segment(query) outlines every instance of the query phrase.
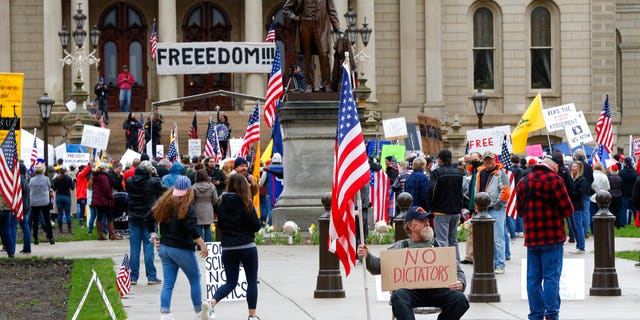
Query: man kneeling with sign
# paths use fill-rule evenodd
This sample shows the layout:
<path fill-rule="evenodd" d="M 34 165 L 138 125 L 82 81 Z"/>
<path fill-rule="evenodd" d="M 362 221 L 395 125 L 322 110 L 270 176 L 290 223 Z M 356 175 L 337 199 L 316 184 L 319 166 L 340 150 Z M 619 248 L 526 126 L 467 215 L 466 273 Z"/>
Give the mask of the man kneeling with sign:
<path fill-rule="evenodd" d="M 437 307 L 442 309 L 439 320 L 447 320 L 460 319 L 469 308 L 469 304 L 463 292 L 466 286 L 466 281 L 464 273 L 455 258 L 455 248 L 451 247 L 443 248 L 435 248 L 434 233 L 427 220 L 428 214 L 425 210 L 417 206 L 413 206 L 407 211 L 404 223 L 404 228 L 409 238 L 395 242 L 387 251 L 381 253 L 381 258 L 370 255 L 366 245 L 359 245 L 357 253 L 361 259 L 366 258 L 366 266 L 368 271 L 374 275 L 382 274 L 382 284 L 383 290 L 394 290 L 391 296 L 391 302 L 393 314 L 398 320 L 415 319 L 413 308 L 420 307 Z"/>

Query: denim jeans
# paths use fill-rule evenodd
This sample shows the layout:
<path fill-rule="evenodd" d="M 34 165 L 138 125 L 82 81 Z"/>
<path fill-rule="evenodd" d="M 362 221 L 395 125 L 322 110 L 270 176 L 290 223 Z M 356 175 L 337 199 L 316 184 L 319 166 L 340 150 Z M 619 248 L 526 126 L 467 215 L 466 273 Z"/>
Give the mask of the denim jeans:
<path fill-rule="evenodd" d="M 635 206 L 633 203 L 632 199 L 629 197 L 624 197 L 623 195 L 622 199 L 621 214 L 622 222 L 624 226 L 633 222 L 630 218 L 632 217 L 635 212 Z M 628 211 L 632 211 L 630 216 Z"/>
<path fill-rule="evenodd" d="M 583 202 L 583 211 L 582 209 L 583 217 L 582 221 L 583 227 L 583 232 L 584 230 L 585 234 L 587 233 L 591 230 L 590 226 L 591 226 L 590 220 L 591 222 L 590 206 L 591 204 L 589 195 L 582 198 Z"/>
<path fill-rule="evenodd" d="M 20 227 L 23 233 L 23 251 L 27 252 L 31 252 L 31 232 L 30 221 L 29 217 L 30 217 L 29 211 L 25 212 L 23 216 L 23 220 L 19 222 Z"/>
<path fill-rule="evenodd" d="M 507 233 L 508 225 L 508 219 L 512 219 L 514 222 L 516 221 L 509 217 L 506 217 L 505 226 L 504 238 L 505 244 L 505 259 L 506 259 L 511 257 L 510 246 L 510 236 L 508 231 Z"/>
<path fill-rule="evenodd" d="M 506 218 L 506 227 L 505 231 L 507 232 L 511 239 L 515 239 L 516 237 L 516 221 L 515 219 L 508 216 Z"/>
<path fill-rule="evenodd" d="M 434 220 L 434 228 L 435 238 L 437 242 L 440 247 L 444 247 L 451 246 L 456 248 L 456 257 L 459 262 L 459 256 L 457 234 L 457 227 L 460 220 L 460 216 L 456 214 L 455 215 L 447 214 L 442 215 L 435 215 Z"/>
<path fill-rule="evenodd" d="M 195 313 L 201 311 L 202 295 L 200 280 L 200 270 L 194 250 L 187 250 L 164 245 L 160 245 L 159 253 L 162 263 L 164 280 L 161 292 L 160 301 L 161 305 L 160 312 L 165 313 L 170 313 L 171 299 L 179 268 L 181 269 L 187 277 L 190 284 L 190 294 Z"/>
<path fill-rule="evenodd" d="M 559 282 L 562 270 L 563 260 L 563 242 L 553 244 L 527 247 L 527 289 L 530 312 L 528 316 L 528 320 L 541 320 L 545 317 L 550 320 L 557 320 L 559 316 L 560 305 Z"/>
<path fill-rule="evenodd" d="M 270 197 L 267 193 L 267 195 L 261 195 L 260 198 L 260 220 L 262 225 L 272 225 L 272 209 Z"/>
<path fill-rule="evenodd" d="M 212 235 L 210 226 L 212 226 L 209 224 L 205 224 L 207 225 L 198 225 L 198 230 L 200 235 L 205 242 L 212 242 Z"/>
<path fill-rule="evenodd" d="M 128 222 L 130 237 L 130 256 L 131 278 L 132 281 L 137 281 L 139 277 L 141 244 L 143 246 L 145 269 L 148 280 L 157 280 L 157 272 L 154 263 L 154 246 L 150 241 L 150 234 L 143 221 L 130 221 Z"/>
<path fill-rule="evenodd" d="M 87 201 L 87 199 L 85 198 L 80 198 L 82 199 L 77 199 L 77 218 L 79 222 L 85 220 L 85 212 Z"/>
<path fill-rule="evenodd" d="M 506 208 L 502 208 L 496 209 L 489 210 L 489 215 L 496 220 L 493 227 L 494 231 L 494 268 L 505 268 L 505 228 L 506 212 Z"/>
<path fill-rule="evenodd" d="M 129 112 L 130 107 L 131 95 L 131 89 L 120 89 L 119 98 L 120 106 L 119 106 L 121 111 L 124 112 Z"/>
<path fill-rule="evenodd" d="M 438 288 L 436 289 L 419 289 L 415 290 L 407 289 L 400 289 L 395 291 L 391 296 L 391 302 L 393 314 L 397 320 L 414 320 L 415 318 L 413 311 L 413 307 L 440 307 L 442 311 L 437 320 L 460 319 L 469 308 L 469 304 L 463 292 L 450 290 L 447 288 Z"/>
<path fill-rule="evenodd" d="M 248 309 L 256 309 L 258 293 L 257 284 L 258 260 L 257 246 L 244 249 L 226 250 L 223 248 L 221 259 L 225 269 L 225 273 L 227 281 L 225 284 L 218 288 L 214 295 L 214 299 L 218 302 L 227 296 L 232 291 L 236 288 L 238 282 L 240 262 L 241 262 L 245 272 L 247 283 L 247 298 Z"/>
<path fill-rule="evenodd" d="M 61 226 L 63 222 L 63 213 L 67 222 L 71 224 L 71 197 L 68 195 L 56 195 L 55 200 L 56 205 L 58 213 L 57 220 L 58 224 Z"/>
<path fill-rule="evenodd" d="M 95 207 L 91 206 L 89 206 L 89 210 L 88 227 L 88 234 L 92 234 L 93 228 L 97 215 L 97 211 Z"/>
<path fill-rule="evenodd" d="M 522 217 L 519 217 L 519 215 L 516 219 L 516 232 L 524 232 L 524 226 Z"/>
<path fill-rule="evenodd" d="M 569 219 L 571 223 L 569 224 L 573 229 L 573 233 L 576 243 L 576 248 L 580 250 L 585 250 L 585 233 L 583 229 L 583 224 L 582 219 L 584 218 L 584 214 L 582 210 L 579 210 L 574 212 Z"/>
<path fill-rule="evenodd" d="M 14 257 L 15 254 L 16 238 L 17 219 L 13 218 L 13 213 L 9 210 L 0 210 L 0 237 L 5 247 L 7 253 L 9 257 Z M 13 232 L 10 231 L 13 230 Z"/>

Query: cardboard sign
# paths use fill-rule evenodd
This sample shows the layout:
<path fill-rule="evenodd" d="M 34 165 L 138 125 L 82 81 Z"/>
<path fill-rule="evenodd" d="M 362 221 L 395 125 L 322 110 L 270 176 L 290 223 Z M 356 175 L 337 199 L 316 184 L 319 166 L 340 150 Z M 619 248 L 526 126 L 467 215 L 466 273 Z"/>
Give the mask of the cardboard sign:
<path fill-rule="evenodd" d="M 380 256 L 381 262 L 382 290 L 386 291 L 390 291 L 402 288 L 418 289 L 421 288 L 446 288 L 457 280 L 456 252 L 454 247 L 430 247 L 426 248 L 406 249 L 399 249 L 382 251 Z"/>
<path fill-rule="evenodd" d="M 503 140 L 505 135 L 509 137 L 511 134 L 510 126 L 500 126 L 488 129 L 479 129 L 469 130 L 466 132 L 467 136 L 467 141 L 469 145 L 469 153 L 474 152 L 478 152 L 482 154 L 487 151 L 489 151 L 495 154 L 500 154 Z M 512 150 L 510 138 L 507 138 L 507 146 L 510 151 Z"/>
<path fill-rule="evenodd" d="M 552 132 L 563 129 L 567 127 L 574 126 L 577 124 L 577 116 L 575 106 L 572 102 L 571 104 L 562 105 L 555 107 L 544 109 L 542 109 L 542 112 L 547 129 L 548 132 Z"/>
<path fill-rule="evenodd" d="M 543 156 L 543 152 L 542 145 L 538 144 L 534 145 L 526 146 L 526 152 L 527 156 L 536 157 L 541 157 Z"/>
<path fill-rule="evenodd" d="M 565 128 L 565 131 L 570 147 L 573 148 L 585 143 L 592 142 L 594 137 L 592 136 L 587 122 L 582 111 L 575 113 L 577 114 L 576 123 Z"/>
<path fill-rule="evenodd" d="M 129 167 L 132 163 L 135 158 L 140 159 L 141 155 L 142 154 L 138 153 L 131 149 L 127 149 L 121 158 L 120 162 L 126 167 Z"/>
<path fill-rule="evenodd" d="M 93 148 L 100 150 L 106 150 L 109 142 L 110 129 L 106 128 L 102 128 L 89 125 L 84 125 L 83 133 L 82 136 L 81 145 Z"/>
<path fill-rule="evenodd" d="M 18 117 L 18 121 L 15 127 L 17 155 L 20 156 L 21 150 L 21 135 L 22 121 L 23 99 L 24 77 L 23 73 L 0 73 L 0 105 L 3 106 L 0 110 L 0 142 L 4 141 L 11 127 L 15 121 L 15 117 Z"/>
<path fill-rule="evenodd" d="M 383 130 L 385 139 L 400 139 L 408 137 L 406 122 L 405 117 L 400 117 L 402 118 L 398 118 L 382 120 Z"/>
<path fill-rule="evenodd" d="M 206 275 L 206 294 L 207 300 L 212 300 L 216 290 L 226 282 L 226 276 L 221 257 L 221 247 L 220 242 L 209 242 L 205 243 L 209 253 L 205 260 L 204 267 Z M 224 299 L 221 301 L 232 300 L 246 300 L 246 290 L 248 285 L 243 267 L 240 265 L 238 282 L 236 288 Z"/>
<path fill-rule="evenodd" d="M 400 145 L 396 145 L 388 144 L 382 146 L 381 158 L 380 159 L 381 165 L 383 170 L 386 170 L 386 165 L 385 161 L 384 161 L 387 156 L 394 156 L 398 162 L 404 160 L 405 158 L 406 151 L 405 146 Z"/>
<path fill-rule="evenodd" d="M 196 157 L 200 155 L 201 153 L 201 139 L 188 139 L 188 153 L 190 157 Z"/>
<path fill-rule="evenodd" d="M 585 300 L 585 263 L 584 259 L 576 259 L 564 258 L 562 262 L 563 265 L 559 283 L 561 300 Z M 521 261 L 521 299 L 526 300 L 527 298 L 527 259 L 524 257 Z"/>

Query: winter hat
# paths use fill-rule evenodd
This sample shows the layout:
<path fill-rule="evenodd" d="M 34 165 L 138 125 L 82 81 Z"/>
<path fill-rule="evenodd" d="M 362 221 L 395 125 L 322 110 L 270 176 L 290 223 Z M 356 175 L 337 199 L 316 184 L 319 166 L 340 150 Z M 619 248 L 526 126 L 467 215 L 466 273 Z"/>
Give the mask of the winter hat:
<path fill-rule="evenodd" d="M 278 153 L 274 153 L 272 157 L 272 163 L 282 163 L 282 156 Z"/>
<path fill-rule="evenodd" d="M 176 196 L 180 197 L 185 195 L 190 187 L 191 187 L 191 182 L 189 178 L 185 176 L 180 176 L 176 181 L 174 185 L 174 189 L 172 193 L 175 197 Z"/>
<path fill-rule="evenodd" d="M 246 159 L 242 157 L 239 157 L 235 159 L 234 164 L 234 169 L 244 164 L 248 166 L 248 163 Z"/>

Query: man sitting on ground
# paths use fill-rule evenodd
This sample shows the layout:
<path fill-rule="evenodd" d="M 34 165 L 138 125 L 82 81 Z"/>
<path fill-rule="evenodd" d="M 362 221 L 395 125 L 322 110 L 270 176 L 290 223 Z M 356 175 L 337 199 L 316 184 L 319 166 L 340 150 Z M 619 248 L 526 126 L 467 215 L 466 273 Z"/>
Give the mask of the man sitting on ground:
<path fill-rule="evenodd" d="M 411 320 L 415 319 L 413 308 L 420 307 L 438 307 L 443 310 L 437 319 L 442 320 L 459 320 L 469 308 L 469 304 L 463 292 L 466 286 L 466 281 L 464 273 L 457 262 L 457 276 L 458 280 L 446 288 L 416 289 L 400 289 L 393 292 L 391 296 L 391 302 L 393 314 L 398 320 Z M 434 230 L 429 226 L 427 218 L 429 214 L 421 207 L 413 206 L 406 213 L 404 224 L 404 228 L 409 238 L 395 242 L 389 249 L 415 248 L 434 247 Z M 370 255 L 366 245 L 360 244 L 357 253 L 360 259 L 366 258 L 367 271 L 376 276 L 381 273 L 380 258 Z"/>

